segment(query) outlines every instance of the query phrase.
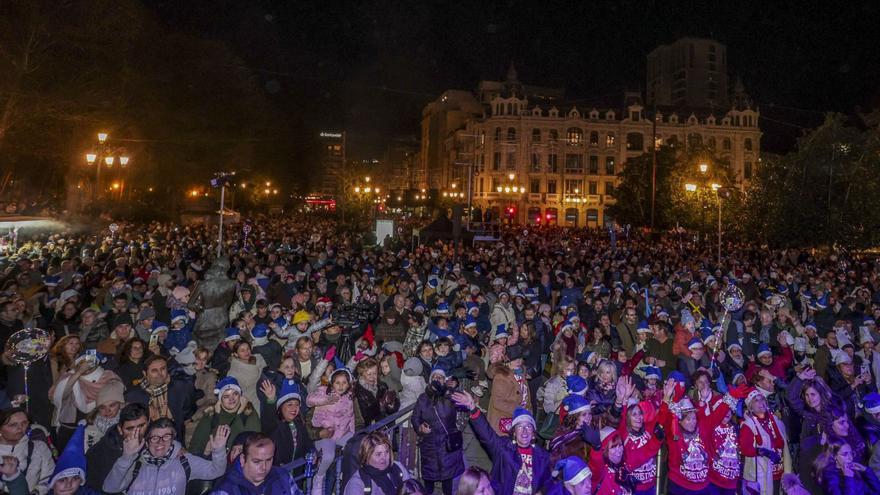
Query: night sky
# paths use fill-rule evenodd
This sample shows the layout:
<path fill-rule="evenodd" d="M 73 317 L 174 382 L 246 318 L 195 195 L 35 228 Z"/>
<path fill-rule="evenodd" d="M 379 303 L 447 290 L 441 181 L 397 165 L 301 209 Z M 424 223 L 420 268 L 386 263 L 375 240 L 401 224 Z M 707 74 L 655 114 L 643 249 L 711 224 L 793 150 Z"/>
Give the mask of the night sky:
<path fill-rule="evenodd" d="M 741 75 L 748 92 L 762 110 L 765 150 L 789 150 L 802 129 L 820 124 L 825 111 L 838 111 L 854 115 L 861 109 L 880 107 L 880 2 L 641 2 L 624 0 L 611 2 L 395 1 L 304 2 L 289 0 L 145 0 L 169 32 L 183 31 L 226 42 L 255 74 L 274 105 L 308 129 L 347 129 L 351 138 L 351 157 L 379 154 L 389 142 L 417 138 L 422 107 L 446 89 L 473 89 L 480 79 L 501 79 L 513 60 L 523 83 L 565 87 L 569 99 L 605 98 L 644 88 L 645 56 L 656 46 L 684 36 L 710 37 L 727 44 L 730 81 Z"/>

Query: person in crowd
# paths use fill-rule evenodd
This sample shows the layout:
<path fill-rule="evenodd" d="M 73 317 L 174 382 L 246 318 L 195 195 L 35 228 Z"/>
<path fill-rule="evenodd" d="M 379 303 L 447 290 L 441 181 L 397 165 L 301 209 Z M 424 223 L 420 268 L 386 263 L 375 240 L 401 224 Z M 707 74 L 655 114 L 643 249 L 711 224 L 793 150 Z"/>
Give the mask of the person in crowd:
<path fill-rule="evenodd" d="M 125 342 L 119 352 L 116 358 L 116 366 L 114 370 L 122 381 L 127 391 L 137 386 L 143 378 L 144 370 L 144 366 L 147 356 L 146 344 L 138 338 L 134 338 Z"/>
<path fill-rule="evenodd" d="M 472 466 L 465 469 L 460 478 L 458 488 L 457 495 L 495 495 L 488 472 L 479 467 Z"/>
<path fill-rule="evenodd" d="M 561 485 L 560 490 L 563 495 L 592 495 L 592 473 L 588 466 L 581 458 L 574 456 L 570 456 L 556 462 L 553 473 L 557 478 Z"/>
<path fill-rule="evenodd" d="M 4 465 L 10 457 L 15 459 L 9 461 L 17 463 L 17 472 L 22 473 L 26 486 L 27 493 L 35 493 L 39 495 L 45 495 L 50 489 L 48 482 L 55 468 L 55 462 L 51 451 L 45 441 L 36 438 L 36 435 L 28 434 L 31 425 L 30 420 L 25 410 L 17 407 L 0 410 L 0 448 Z M 3 483 L 10 479 L 4 475 Z"/>
<path fill-rule="evenodd" d="M 431 372 L 429 385 L 418 399 L 412 413 L 411 422 L 419 437 L 418 445 L 421 458 L 421 474 L 424 481 L 426 494 L 434 494 L 434 484 L 441 483 L 443 495 L 453 495 L 453 480 L 462 474 L 464 469 L 463 452 L 463 437 L 456 424 L 456 413 L 455 406 L 447 396 L 452 392 L 447 385 L 447 375 L 442 367 L 437 366 Z"/>
<path fill-rule="evenodd" d="M 49 353 L 53 381 L 56 381 L 63 374 L 73 369 L 76 358 L 81 354 L 83 347 L 78 335 L 65 335 L 56 341 Z"/>
<path fill-rule="evenodd" d="M 355 405 L 353 396 L 352 379 L 351 373 L 344 366 L 332 371 L 328 384 L 318 388 L 308 395 L 307 402 L 308 406 L 314 408 L 314 413 L 312 417 L 312 425 L 319 429 L 316 446 L 322 453 L 321 462 L 313 482 L 313 491 L 318 490 L 317 494 L 323 493 L 325 477 L 333 462 L 337 446 L 342 445 L 355 433 Z"/>
<path fill-rule="evenodd" d="M 223 425 L 229 429 L 228 439 L 232 440 L 243 431 L 259 432 L 261 428 L 260 419 L 253 404 L 246 399 L 238 382 L 234 377 L 229 376 L 217 382 L 214 394 L 218 399 L 209 412 L 204 415 L 198 423 L 193 433 L 188 450 L 198 455 L 208 455 L 213 447 L 208 440 L 215 437 L 219 428 Z"/>
<path fill-rule="evenodd" d="M 390 440 L 382 432 L 374 432 L 369 434 L 361 440 L 358 456 L 358 468 L 345 486 L 343 495 L 361 495 L 369 490 L 369 494 L 382 495 L 397 494 L 410 477 L 409 472 L 400 464 L 394 460 Z"/>
<path fill-rule="evenodd" d="M 379 364 L 374 358 L 366 358 L 358 363 L 356 370 L 357 378 L 353 386 L 353 393 L 355 400 L 356 426 L 367 426 L 392 414 L 399 409 L 399 399 L 393 391 L 388 390 L 388 386 L 379 380 Z"/>
<path fill-rule="evenodd" d="M 523 365 L 522 349 L 515 345 L 507 348 L 507 361 L 496 363 L 489 367 L 487 373 L 492 381 L 492 388 L 490 392 L 490 401 L 488 411 L 488 421 L 497 434 L 502 434 L 502 422 L 507 422 L 513 415 L 514 410 L 518 407 L 531 408 L 530 395 L 527 378 Z"/>
<path fill-rule="evenodd" d="M 824 493 L 832 495 L 855 494 L 875 494 L 880 493 L 880 482 L 875 472 L 854 459 L 852 449 L 848 443 L 840 439 L 830 439 L 821 455 L 816 458 L 814 465 L 817 480 L 821 486 Z"/>
<path fill-rule="evenodd" d="M 466 392 L 456 392 L 451 395 L 451 399 L 459 406 L 465 408 L 470 414 L 469 420 L 475 434 L 492 459 L 492 479 L 498 482 L 498 495 L 513 495 L 541 493 L 549 493 L 555 485 L 550 474 L 551 469 L 550 454 L 534 442 L 535 438 L 536 424 L 528 410 L 518 406 L 510 423 L 511 440 L 496 433 L 484 415 L 477 407 L 472 396 Z"/>
<path fill-rule="evenodd" d="M 265 494 L 292 495 L 302 495 L 300 489 L 294 482 L 290 473 L 279 467 L 275 461 L 275 443 L 271 438 L 261 433 L 256 433 L 247 437 L 241 448 L 241 452 L 223 478 L 219 479 L 211 492 L 215 495 L 261 495 Z"/>
<path fill-rule="evenodd" d="M 149 423 L 148 416 L 149 412 L 144 405 L 137 403 L 124 405 L 119 413 L 119 419 L 116 425 L 108 430 L 95 445 L 87 450 L 86 455 L 88 469 L 86 477 L 86 485 L 95 490 L 102 490 L 104 480 L 116 461 L 123 454 L 123 438 L 127 435 L 137 434 L 141 440 Z"/>
<path fill-rule="evenodd" d="M 800 431 L 797 467 L 799 477 L 801 481 L 808 490 L 817 492 L 821 489 L 815 482 L 812 473 L 812 463 L 822 451 L 821 438 L 821 425 L 829 422 L 830 415 L 834 406 L 842 404 L 841 399 L 835 399 L 831 391 L 822 379 L 817 377 L 816 370 L 807 368 L 796 375 L 786 389 L 786 399 L 792 410 L 800 419 Z"/>
<path fill-rule="evenodd" d="M 122 383 L 117 381 L 100 388 L 97 395 L 96 403 L 97 407 L 87 416 L 87 426 L 85 429 L 85 442 L 84 451 L 86 452 L 99 442 L 107 432 L 115 428 L 119 421 L 121 408 L 125 405 L 124 396 L 124 387 Z"/>
<path fill-rule="evenodd" d="M 303 400 L 300 387 L 295 380 L 284 380 L 280 389 L 276 389 L 274 384 L 264 382 L 267 402 L 275 407 L 276 411 L 264 411 L 261 417 L 263 426 L 262 431 L 270 436 L 276 446 L 274 461 L 277 466 L 289 463 L 296 459 L 302 459 L 309 452 L 314 450 L 314 443 L 301 415 Z"/>
<path fill-rule="evenodd" d="M 103 483 L 103 491 L 110 493 L 124 493 L 133 495 L 163 493 L 172 495 L 185 494 L 187 483 L 191 480 L 213 480 L 223 475 L 226 465 L 226 447 L 229 435 L 229 427 L 225 425 L 219 426 L 208 442 L 211 447 L 211 461 L 207 460 L 193 454 L 184 452 L 181 445 L 176 439 L 177 427 L 170 419 L 163 417 L 150 422 L 142 439 L 137 432 L 128 433 L 123 440 L 123 453 L 114 464 Z"/>
<path fill-rule="evenodd" d="M 153 355 L 145 360 L 143 378 L 139 385 L 127 391 L 125 397 L 127 403 L 139 403 L 148 407 L 150 420 L 154 421 L 164 417 L 171 420 L 175 426 L 179 438 L 183 438 L 185 429 L 185 422 L 192 416 L 195 406 L 195 390 L 191 381 L 171 376 L 168 370 L 168 359 L 162 356 Z"/>
<path fill-rule="evenodd" d="M 262 355 L 252 353 L 252 347 L 247 341 L 239 340 L 233 346 L 229 369 L 227 376 L 235 378 L 240 385 L 244 397 L 252 404 L 260 404 L 257 394 L 258 383 L 264 369 L 267 365 Z"/>

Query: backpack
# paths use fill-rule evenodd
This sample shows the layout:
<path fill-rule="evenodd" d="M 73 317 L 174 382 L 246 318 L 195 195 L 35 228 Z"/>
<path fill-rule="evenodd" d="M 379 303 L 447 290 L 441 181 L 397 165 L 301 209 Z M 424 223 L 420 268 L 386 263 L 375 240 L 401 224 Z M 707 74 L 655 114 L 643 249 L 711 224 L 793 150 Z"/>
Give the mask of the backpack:
<path fill-rule="evenodd" d="M 185 486 L 189 483 L 191 476 L 191 467 L 185 453 L 180 453 L 178 456 L 178 461 L 180 462 L 185 474 Z M 127 494 L 131 486 L 137 478 L 142 467 L 143 463 L 139 457 L 135 462 L 133 467 L 131 479 L 125 488 L 122 492 Z"/>

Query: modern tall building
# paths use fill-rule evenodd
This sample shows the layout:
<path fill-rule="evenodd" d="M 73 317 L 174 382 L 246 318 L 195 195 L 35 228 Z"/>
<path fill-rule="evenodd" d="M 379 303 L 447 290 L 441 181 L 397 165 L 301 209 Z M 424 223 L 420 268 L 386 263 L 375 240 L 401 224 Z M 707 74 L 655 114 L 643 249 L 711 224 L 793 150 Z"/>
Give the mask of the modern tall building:
<path fill-rule="evenodd" d="M 329 196 L 338 195 L 342 186 L 342 180 L 345 167 L 346 147 L 346 138 L 345 131 L 321 131 L 319 137 L 321 144 L 319 184 L 318 182 L 315 192 Z"/>
<path fill-rule="evenodd" d="M 604 209 L 615 201 L 614 192 L 619 173 L 629 160 L 648 151 L 655 136 L 657 144 L 673 143 L 683 147 L 698 144 L 731 163 L 739 187 L 747 187 L 759 162 L 761 132 L 758 126 L 759 112 L 753 109 L 740 83 L 735 96 L 716 108 L 665 105 L 647 109 L 640 93 L 627 93 L 615 101 L 598 102 L 594 104 L 566 103 L 561 96 L 533 99 L 512 71 L 501 85 L 480 83 L 478 91 L 468 97 L 457 90 L 458 99 L 480 102 L 480 112 L 470 109 L 467 116 L 459 115 L 461 124 L 454 128 L 450 120 L 444 120 L 443 133 L 433 127 L 429 118 L 422 121 L 422 163 L 428 163 L 426 182 L 441 190 L 472 190 L 473 205 L 494 212 L 493 218 L 509 218 L 520 223 L 548 223 L 572 226 L 602 227 L 608 220 Z M 437 138 L 447 137 L 426 157 L 426 135 Z M 445 101 L 428 104 L 424 115 L 432 115 Z M 486 87 L 496 88 L 489 92 L 481 92 Z"/>
<path fill-rule="evenodd" d="M 727 49 L 725 45 L 710 39 L 682 38 L 669 45 L 659 46 L 648 55 L 646 76 L 647 106 L 667 106 L 726 109 L 729 103 L 727 63 Z"/>

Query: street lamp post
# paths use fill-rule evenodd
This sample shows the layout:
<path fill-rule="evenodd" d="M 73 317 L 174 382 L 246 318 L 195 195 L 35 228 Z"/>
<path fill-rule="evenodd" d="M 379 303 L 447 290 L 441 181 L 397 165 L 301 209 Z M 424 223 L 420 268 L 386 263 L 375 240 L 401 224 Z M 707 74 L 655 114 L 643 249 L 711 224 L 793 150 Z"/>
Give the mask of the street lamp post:
<path fill-rule="evenodd" d="M 95 174 L 95 184 L 93 190 L 93 200 L 99 199 L 100 184 L 100 180 L 102 165 L 106 165 L 109 170 L 116 162 L 118 157 L 118 162 L 121 168 L 125 168 L 129 163 L 130 159 L 127 155 L 124 148 L 114 148 L 108 143 L 109 134 L 105 132 L 99 132 L 97 135 L 96 149 L 85 154 L 85 158 L 88 165 L 95 165 L 96 169 Z M 119 188 L 121 198 L 122 190 L 121 185 Z"/>

